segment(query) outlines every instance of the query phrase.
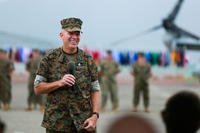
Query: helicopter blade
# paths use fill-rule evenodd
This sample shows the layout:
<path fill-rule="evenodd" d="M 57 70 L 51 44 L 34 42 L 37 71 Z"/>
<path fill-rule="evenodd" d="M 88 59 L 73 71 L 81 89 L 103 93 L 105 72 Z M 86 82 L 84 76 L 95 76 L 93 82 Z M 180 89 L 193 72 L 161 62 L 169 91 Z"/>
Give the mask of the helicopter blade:
<path fill-rule="evenodd" d="M 172 11 L 168 16 L 166 19 L 172 22 L 174 21 L 177 15 L 180 10 L 180 8 L 182 4 L 182 2 L 185 0 L 179 0 Z"/>
<path fill-rule="evenodd" d="M 192 38 L 198 40 L 200 40 L 200 37 L 183 29 L 175 25 L 174 29 L 173 29 L 175 33 L 179 36 L 183 36 Z"/>
<path fill-rule="evenodd" d="M 117 45 L 121 43 L 125 42 L 129 40 L 132 40 L 138 37 L 143 36 L 150 33 L 155 31 L 163 27 L 162 25 L 159 25 L 155 26 L 149 29 L 134 35 L 124 38 L 123 38 L 112 43 L 110 44 L 113 45 Z"/>

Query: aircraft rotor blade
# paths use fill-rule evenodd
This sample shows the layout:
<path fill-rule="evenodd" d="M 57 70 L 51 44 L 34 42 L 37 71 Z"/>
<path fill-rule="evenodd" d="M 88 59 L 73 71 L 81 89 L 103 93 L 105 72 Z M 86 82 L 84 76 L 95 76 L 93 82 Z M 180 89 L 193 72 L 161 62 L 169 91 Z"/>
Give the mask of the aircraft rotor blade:
<path fill-rule="evenodd" d="M 121 43 L 125 42 L 129 40 L 132 40 L 138 37 L 143 36 L 150 33 L 155 31 L 163 27 L 162 25 L 159 25 L 155 26 L 149 29 L 134 35 L 121 39 L 116 41 L 110 44 L 113 45 L 117 45 Z"/>
<path fill-rule="evenodd" d="M 175 31 L 180 35 L 181 35 L 192 38 L 198 40 L 200 40 L 200 37 L 183 29 L 177 26 L 176 26 L 174 30 Z"/>
<path fill-rule="evenodd" d="M 167 18 L 165 18 L 172 22 L 174 21 L 177 15 L 180 10 L 182 4 L 184 0 L 178 0 L 178 1 L 174 8 Z"/>

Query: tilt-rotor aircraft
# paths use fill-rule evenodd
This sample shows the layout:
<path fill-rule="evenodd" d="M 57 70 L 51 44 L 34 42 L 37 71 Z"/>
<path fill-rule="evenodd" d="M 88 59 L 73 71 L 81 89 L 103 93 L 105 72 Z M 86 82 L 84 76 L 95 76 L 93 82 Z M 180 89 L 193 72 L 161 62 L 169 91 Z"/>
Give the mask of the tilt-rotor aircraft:
<path fill-rule="evenodd" d="M 118 40 L 110 44 L 114 45 L 123 44 L 121 43 L 125 42 L 129 40 L 132 40 L 140 36 L 142 36 L 153 32 L 158 30 L 162 28 L 166 31 L 166 34 L 163 40 L 164 43 L 168 50 L 176 49 L 180 48 L 186 50 L 186 49 L 193 50 L 200 50 L 200 37 L 190 32 L 189 32 L 175 24 L 175 20 L 179 11 L 184 0 L 178 0 L 178 1 L 172 11 L 167 17 L 162 20 L 162 23 L 147 30 L 129 37 Z"/>

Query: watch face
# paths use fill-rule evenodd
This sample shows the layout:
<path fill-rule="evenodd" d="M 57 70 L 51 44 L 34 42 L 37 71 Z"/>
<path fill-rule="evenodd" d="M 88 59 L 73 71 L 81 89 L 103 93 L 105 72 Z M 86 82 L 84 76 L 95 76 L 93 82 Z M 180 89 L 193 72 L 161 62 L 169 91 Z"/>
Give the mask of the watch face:
<path fill-rule="evenodd" d="M 92 114 L 97 116 L 98 119 L 99 117 L 99 113 L 95 112 L 92 113 Z"/>

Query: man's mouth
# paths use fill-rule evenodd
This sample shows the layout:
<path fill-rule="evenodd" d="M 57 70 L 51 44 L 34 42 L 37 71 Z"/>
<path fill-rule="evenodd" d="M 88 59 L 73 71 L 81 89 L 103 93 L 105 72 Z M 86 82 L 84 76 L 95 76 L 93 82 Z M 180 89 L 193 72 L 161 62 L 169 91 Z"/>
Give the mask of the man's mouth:
<path fill-rule="evenodd" d="M 77 43 L 79 41 L 70 39 L 70 42 L 73 43 Z"/>

